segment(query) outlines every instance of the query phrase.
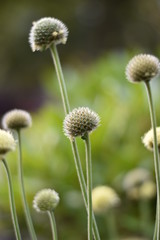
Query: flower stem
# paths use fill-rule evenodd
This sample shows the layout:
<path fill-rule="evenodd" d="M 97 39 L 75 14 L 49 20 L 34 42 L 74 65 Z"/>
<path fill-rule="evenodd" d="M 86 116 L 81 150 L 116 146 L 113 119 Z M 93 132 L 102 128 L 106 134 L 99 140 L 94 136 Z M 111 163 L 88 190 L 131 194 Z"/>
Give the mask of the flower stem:
<path fill-rule="evenodd" d="M 56 47 L 56 45 L 54 45 L 50 48 L 52 57 L 56 71 L 60 89 L 61 93 L 62 100 L 65 113 L 65 115 L 69 113 L 70 109 L 68 97 L 65 83 L 62 70 L 61 65 Z M 75 139 L 74 141 L 71 141 L 71 145 L 75 163 L 75 165 L 79 181 L 80 186 L 86 209 L 87 209 L 87 195 L 86 184 L 84 176 L 80 159 L 77 146 Z M 100 240 L 99 232 L 98 229 L 94 215 L 93 213 L 93 231 L 95 240 Z"/>
<path fill-rule="evenodd" d="M 56 46 L 54 43 L 51 48 L 50 47 L 52 57 L 56 71 L 58 80 L 59 82 L 60 90 L 63 103 L 64 111 L 65 111 L 65 115 L 69 113 L 70 109 L 68 97 L 65 83 L 63 74 L 60 62 L 59 57 Z"/>
<path fill-rule="evenodd" d="M 30 235 L 33 240 L 37 240 L 36 234 L 34 229 L 30 213 L 28 205 L 26 198 L 25 190 L 24 185 L 23 171 L 22 160 L 22 152 L 21 141 L 21 137 L 20 130 L 17 130 L 18 140 L 18 155 L 19 155 L 18 159 L 19 177 L 21 193 L 22 199 L 25 215 L 26 220 L 29 232 L 30 232 Z"/>
<path fill-rule="evenodd" d="M 114 209 L 109 209 L 106 216 L 107 231 L 108 235 L 108 240 L 118 240 L 119 238 L 117 231 L 116 221 Z"/>
<path fill-rule="evenodd" d="M 14 229 L 16 237 L 17 240 L 21 240 L 21 237 L 20 230 L 17 217 L 15 204 L 14 200 L 14 196 L 13 191 L 12 182 L 10 172 L 6 161 L 4 160 L 6 159 L 2 159 L 2 162 L 4 166 L 7 176 L 8 182 L 9 191 L 10 205 L 12 218 L 13 226 L 14 224 Z"/>
<path fill-rule="evenodd" d="M 88 208 L 88 240 L 92 240 L 92 225 L 93 227 L 92 214 L 93 210 L 92 209 L 92 169 L 91 152 L 91 146 L 90 142 L 89 135 L 90 134 L 86 133 L 84 138 L 85 142 L 86 158 L 86 166 L 87 182 L 87 192 Z"/>
<path fill-rule="evenodd" d="M 145 82 L 146 90 L 147 90 L 148 100 L 150 112 L 151 123 L 153 131 L 154 139 L 154 158 L 155 174 L 156 178 L 157 196 L 157 202 L 156 213 L 155 230 L 153 239 L 155 240 L 159 240 L 160 222 L 160 169 L 159 154 L 157 141 L 156 124 L 156 120 L 155 113 L 154 109 L 152 96 L 150 84 L 149 82 Z"/>
<path fill-rule="evenodd" d="M 49 211 L 48 214 L 50 219 L 52 234 L 53 240 L 58 240 L 57 233 L 56 223 L 53 211 Z"/>

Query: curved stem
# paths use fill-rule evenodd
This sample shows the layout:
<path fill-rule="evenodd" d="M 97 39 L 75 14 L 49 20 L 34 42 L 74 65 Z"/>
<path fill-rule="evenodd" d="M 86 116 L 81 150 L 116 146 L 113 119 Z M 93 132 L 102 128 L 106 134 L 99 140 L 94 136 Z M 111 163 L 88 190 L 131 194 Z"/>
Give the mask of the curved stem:
<path fill-rule="evenodd" d="M 70 110 L 69 102 L 67 92 L 65 83 L 63 74 L 60 62 L 59 57 L 57 50 L 56 45 L 53 44 L 50 49 L 51 51 L 51 53 L 54 64 L 56 70 L 57 76 L 59 83 L 62 99 L 65 113 L 66 114 L 68 114 Z"/>
<path fill-rule="evenodd" d="M 22 154 L 21 141 L 21 137 L 20 130 L 17 130 L 18 140 L 18 158 L 19 162 L 18 160 L 19 177 L 21 193 L 22 199 L 25 215 L 28 228 L 28 229 L 30 233 L 30 235 L 33 240 L 37 240 L 37 239 L 33 225 L 29 209 L 28 204 L 26 198 L 25 190 L 24 185 L 23 171 L 22 160 Z"/>
<path fill-rule="evenodd" d="M 160 222 L 160 169 L 159 154 L 157 141 L 156 124 L 156 120 L 155 113 L 154 109 L 152 96 L 150 84 L 149 82 L 145 82 L 146 90 L 147 90 L 148 100 L 150 112 L 151 123 L 153 131 L 154 141 L 154 158 L 155 174 L 156 178 L 157 194 L 157 199 L 156 216 L 155 229 L 154 238 L 152 239 L 157 240 L 155 239 L 159 240 Z"/>
<path fill-rule="evenodd" d="M 52 234 L 53 240 L 58 240 L 57 233 L 56 223 L 53 211 L 49 211 L 48 214 L 50 219 Z"/>
<path fill-rule="evenodd" d="M 92 217 L 92 211 L 93 213 L 92 208 L 92 169 L 91 152 L 91 146 L 89 136 L 89 134 L 87 133 L 84 138 L 85 143 L 86 157 L 86 166 L 87 182 L 87 192 L 88 208 L 88 240 L 92 240 L 92 224 L 93 226 Z"/>
<path fill-rule="evenodd" d="M 69 113 L 70 109 L 65 83 L 62 70 L 61 65 L 56 47 L 56 45 L 54 45 L 50 48 L 52 57 L 55 67 L 56 71 L 60 89 L 61 93 L 62 100 L 65 113 L 65 115 Z M 75 165 L 79 181 L 80 186 L 86 209 L 87 209 L 87 195 L 86 184 L 84 176 L 80 159 L 76 142 L 75 141 L 71 141 L 71 145 L 75 163 Z M 100 240 L 100 236 L 94 215 L 93 213 L 93 232 L 95 240 Z"/>
<path fill-rule="evenodd" d="M 14 195 L 12 186 L 12 182 L 10 172 L 6 161 L 4 160 L 6 159 L 2 159 L 2 162 L 4 166 L 7 176 L 8 182 L 9 192 L 10 206 L 11 210 L 12 220 L 14 227 L 14 229 L 16 237 L 17 240 L 21 240 L 21 237 L 20 230 L 17 217 L 15 204 L 14 199 Z"/>

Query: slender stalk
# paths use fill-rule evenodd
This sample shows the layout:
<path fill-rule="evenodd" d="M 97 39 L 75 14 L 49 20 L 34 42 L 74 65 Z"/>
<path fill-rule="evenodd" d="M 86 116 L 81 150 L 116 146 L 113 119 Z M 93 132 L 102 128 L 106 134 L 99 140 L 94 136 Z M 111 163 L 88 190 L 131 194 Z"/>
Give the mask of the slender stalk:
<path fill-rule="evenodd" d="M 139 204 L 140 220 L 140 229 L 145 237 L 147 237 L 148 236 L 151 240 L 152 229 L 151 224 L 151 220 L 150 222 L 151 216 L 150 202 L 149 200 L 151 199 L 139 199 Z"/>
<path fill-rule="evenodd" d="M 58 240 L 57 233 L 56 223 L 53 211 L 49 211 L 48 213 L 50 220 L 51 227 L 53 240 Z"/>
<path fill-rule="evenodd" d="M 65 113 L 65 115 L 69 113 L 70 109 L 68 97 L 65 83 L 62 70 L 61 65 L 56 47 L 56 45 L 54 45 L 50 48 L 52 57 L 56 71 L 60 89 L 61 93 L 62 100 Z M 87 210 L 87 195 L 86 184 L 84 176 L 80 159 L 77 146 L 75 139 L 74 141 L 71 141 L 71 145 L 75 163 L 77 173 L 81 190 L 85 205 L 85 206 Z M 93 231 L 95 240 L 100 240 L 99 232 L 98 229 L 94 215 L 93 213 Z"/>
<path fill-rule="evenodd" d="M 108 235 L 108 240 L 117 240 L 119 239 L 116 226 L 116 222 L 115 219 L 116 221 L 114 209 L 109 209 L 106 216 L 107 231 Z"/>
<path fill-rule="evenodd" d="M 16 237 L 17 240 L 21 240 L 22 239 L 21 237 L 20 230 L 17 217 L 15 204 L 14 199 L 14 195 L 13 190 L 11 177 L 9 169 L 6 161 L 4 160 L 6 159 L 2 159 L 2 162 L 4 166 L 7 176 L 9 191 L 10 206 L 11 210 L 12 220 L 13 224 Z"/>
<path fill-rule="evenodd" d="M 88 208 L 88 240 L 92 240 L 92 225 L 93 227 L 92 214 L 93 210 L 92 209 L 92 169 L 91 152 L 91 146 L 89 136 L 89 134 L 87 133 L 84 138 L 85 142 L 86 156 L 86 166 L 87 182 L 87 192 Z"/>
<path fill-rule="evenodd" d="M 78 151 L 77 146 L 75 140 L 72 142 L 71 140 L 71 144 L 74 157 L 75 164 L 78 176 L 78 177 L 80 184 L 81 189 L 83 198 L 84 199 L 84 203 L 87 210 L 88 207 L 86 206 L 88 205 L 87 202 L 87 195 L 86 184 L 85 182 L 83 173 L 81 164 Z M 95 218 L 94 213 L 93 214 L 93 232 L 95 240 L 100 240 L 99 232 L 98 229 Z"/>
<path fill-rule="evenodd" d="M 157 141 L 156 124 L 156 120 L 154 108 L 152 96 L 150 84 L 149 82 L 145 82 L 146 89 L 148 97 L 148 100 L 150 112 L 151 123 L 153 131 L 154 139 L 154 158 L 155 174 L 156 178 L 157 194 L 157 202 L 156 213 L 155 230 L 153 239 L 155 240 L 159 240 L 160 239 L 159 235 L 160 227 L 160 169 L 159 154 Z"/>
<path fill-rule="evenodd" d="M 61 94 L 62 99 L 65 113 L 65 115 L 69 113 L 70 109 L 68 97 L 65 83 L 63 74 L 60 62 L 59 57 L 56 46 L 54 43 L 51 48 L 50 48 L 53 61 L 54 61 L 54 65 L 56 70 L 57 76 L 59 83 Z"/>
<path fill-rule="evenodd" d="M 17 130 L 18 140 L 18 158 L 19 162 L 18 160 L 19 177 L 21 193 L 22 199 L 25 215 L 26 220 L 29 232 L 30 232 L 30 235 L 33 240 L 37 240 L 36 234 L 33 226 L 32 220 L 29 209 L 28 204 L 26 198 L 24 183 L 23 173 L 22 158 L 22 152 L 21 141 L 21 137 L 20 130 Z"/>

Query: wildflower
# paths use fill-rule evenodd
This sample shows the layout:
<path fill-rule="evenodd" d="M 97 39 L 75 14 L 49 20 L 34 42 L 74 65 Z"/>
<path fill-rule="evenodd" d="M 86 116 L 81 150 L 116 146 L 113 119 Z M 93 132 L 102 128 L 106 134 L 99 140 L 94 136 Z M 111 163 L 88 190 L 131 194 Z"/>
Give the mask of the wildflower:
<path fill-rule="evenodd" d="M 142 139 L 142 141 L 144 145 L 148 150 L 153 151 L 154 141 L 153 129 L 150 130 L 146 133 Z M 157 142 L 159 150 L 160 150 L 160 127 L 157 127 L 156 130 L 157 138 Z"/>
<path fill-rule="evenodd" d="M 130 81 L 134 83 L 142 81 L 147 82 L 151 81 L 150 80 L 158 75 L 160 71 L 160 64 L 159 60 L 155 56 L 147 54 L 139 54 L 131 59 L 128 64 L 126 68 L 126 78 Z"/>
<path fill-rule="evenodd" d="M 102 213 L 107 211 L 107 210 L 116 206 L 120 203 L 120 200 L 116 192 L 111 188 L 107 186 L 98 186 L 92 190 L 92 199 L 93 211 L 96 213 Z"/>
<path fill-rule="evenodd" d="M 134 169 L 128 172 L 125 176 L 123 182 L 123 187 L 125 191 L 126 189 L 126 191 L 134 187 L 136 187 L 142 185 L 142 183 L 143 183 L 148 180 L 151 179 L 150 173 L 147 169 L 141 168 L 137 168 L 135 169 Z"/>
<path fill-rule="evenodd" d="M 156 184 L 151 180 L 144 182 L 140 188 L 139 195 L 140 193 L 140 198 L 146 199 L 150 199 L 154 197 L 156 194 Z"/>
<path fill-rule="evenodd" d="M 2 120 L 2 125 L 4 128 L 5 129 L 11 129 L 18 130 L 18 129 L 30 127 L 32 123 L 32 120 L 30 115 L 27 111 L 15 109 L 10 111 L 5 114 Z"/>
<path fill-rule="evenodd" d="M 141 168 L 137 168 L 127 173 L 124 179 L 123 183 L 123 187 L 126 192 L 128 197 L 131 199 L 149 199 L 154 197 L 156 193 L 156 186 L 154 182 L 152 181 L 151 176 L 148 170 Z"/>
<path fill-rule="evenodd" d="M 53 190 L 49 189 L 44 189 L 40 191 L 35 195 L 33 202 L 33 207 L 34 207 L 36 211 L 40 212 L 53 211 L 56 207 L 58 205 L 60 198 L 59 200 L 59 196 L 58 193 Z"/>
<path fill-rule="evenodd" d="M 75 137 L 80 136 L 82 137 L 87 133 L 91 132 L 97 128 L 100 120 L 98 114 L 86 107 L 80 107 L 75 109 L 67 115 L 64 121 L 64 132 L 67 137 L 71 139 L 72 139 Z"/>
<path fill-rule="evenodd" d="M 11 133 L 4 130 L 1 130 L 0 128 L 0 155 L 2 156 L 9 152 L 9 151 L 13 151 L 15 148 L 16 144 L 14 139 Z"/>
<path fill-rule="evenodd" d="M 52 44 L 56 44 L 56 45 L 61 43 L 64 44 L 66 43 L 68 35 L 68 30 L 66 26 L 59 20 L 54 18 L 48 17 L 46 17 L 34 22 L 30 32 L 29 38 L 29 42 L 33 52 L 37 50 L 37 51 L 41 51 L 45 50 L 51 46 Z"/>

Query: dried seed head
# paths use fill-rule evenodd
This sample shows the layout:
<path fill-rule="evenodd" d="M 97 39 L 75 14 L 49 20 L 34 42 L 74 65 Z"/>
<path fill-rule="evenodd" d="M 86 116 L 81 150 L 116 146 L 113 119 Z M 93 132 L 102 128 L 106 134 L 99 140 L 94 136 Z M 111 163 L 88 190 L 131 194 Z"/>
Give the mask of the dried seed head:
<path fill-rule="evenodd" d="M 67 40 L 68 34 L 68 30 L 66 26 L 59 20 L 54 18 L 48 17 L 46 17 L 41 19 L 36 22 L 34 22 L 30 32 L 29 38 L 29 42 L 33 52 L 37 50 L 37 51 L 41 51 L 45 50 L 51 46 L 53 44 L 61 44 L 59 43 L 65 44 Z"/>
<path fill-rule="evenodd" d="M 105 213 L 107 210 L 116 206 L 120 203 L 120 199 L 117 194 L 112 188 L 105 186 L 98 186 L 92 190 L 92 199 L 93 211 L 96 213 Z"/>
<path fill-rule="evenodd" d="M 4 130 L 1 130 L 0 128 L 0 155 L 1 157 L 10 151 L 13 151 L 15 148 L 16 144 L 14 139 L 11 133 Z"/>
<path fill-rule="evenodd" d="M 56 207 L 58 205 L 60 198 L 59 200 L 59 196 L 58 193 L 51 189 L 44 189 L 40 191 L 35 195 L 33 202 L 33 207 L 34 207 L 36 211 L 40 212 L 53 211 Z"/>
<path fill-rule="evenodd" d="M 75 109 L 66 116 L 64 122 L 64 132 L 67 137 L 71 139 L 74 139 L 74 137 L 80 136 L 82 137 L 87 133 L 91 132 L 97 128 L 99 124 L 100 120 L 98 114 L 86 107 L 80 107 Z"/>
<path fill-rule="evenodd" d="M 153 78 L 157 76 L 160 72 L 160 64 L 159 60 L 155 56 L 147 54 L 139 54 L 131 59 L 128 64 L 126 68 L 126 77 L 129 81 L 134 83 L 144 81 L 144 82 L 148 82 Z"/>
<path fill-rule="evenodd" d="M 144 145 L 148 150 L 153 151 L 154 142 L 153 129 L 150 130 L 146 133 L 142 139 L 142 141 Z M 159 152 L 160 150 L 160 127 L 157 127 L 156 130 L 157 137 L 157 141 Z"/>
<path fill-rule="evenodd" d="M 8 112 L 3 116 L 2 121 L 2 125 L 4 129 L 11 129 L 18 130 L 22 128 L 26 128 L 31 126 L 32 122 L 31 116 L 30 115 L 27 111 L 15 109 L 16 110 L 12 110 Z"/>

